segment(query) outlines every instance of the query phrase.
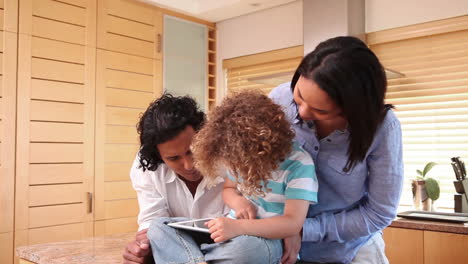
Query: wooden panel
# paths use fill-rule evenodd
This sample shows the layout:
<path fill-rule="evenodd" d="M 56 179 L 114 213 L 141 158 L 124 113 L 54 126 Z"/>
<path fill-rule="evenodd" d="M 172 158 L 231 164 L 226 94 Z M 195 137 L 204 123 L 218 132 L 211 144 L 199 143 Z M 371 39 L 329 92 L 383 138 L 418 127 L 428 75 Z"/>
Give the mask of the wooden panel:
<path fill-rule="evenodd" d="M 144 111 L 137 109 L 130 109 L 114 107 L 107 107 L 105 111 L 106 117 L 106 124 L 119 125 L 131 125 L 135 126 L 138 123 L 140 114 L 142 114 Z"/>
<path fill-rule="evenodd" d="M 30 143 L 30 163 L 53 163 L 76 162 L 83 162 L 84 158 L 84 149 L 83 144 L 66 144 L 44 143 Z"/>
<path fill-rule="evenodd" d="M 82 222 L 84 218 L 85 205 L 80 203 L 80 204 L 59 205 L 51 206 L 39 207 L 29 208 L 29 226 L 30 228 L 50 226 L 57 225 L 75 223 Z"/>
<path fill-rule="evenodd" d="M 38 122 L 31 122 L 30 125 L 30 140 L 34 142 L 84 142 L 84 124 L 62 123 Z"/>
<path fill-rule="evenodd" d="M 155 56 L 154 51 L 155 53 L 154 43 L 143 40 L 136 39 L 109 33 L 105 35 L 106 49 L 119 52 L 151 58 Z"/>
<path fill-rule="evenodd" d="M 120 89 L 107 88 L 105 91 L 105 100 L 107 106 L 115 106 L 136 108 L 140 108 L 144 111 L 148 107 L 149 103 L 154 100 L 153 93 L 137 91 L 132 91 Z"/>
<path fill-rule="evenodd" d="M 106 6 L 105 6 L 107 13 L 112 15 L 147 24 L 152 25 L 154 24 L 154 14 L 155 8 L 151 6 L 130 0 L 104 0 Z"/>
<path fill-rule="evenodd" d="M 116 53 L 114 52 L 105 52 L 104 55 L 105 68 L 112 69 L 132 72 L 145 74 L 149 75 L 153 75 L 154 65 L 153 66 L 154 61 L 152 59 L 139 57 L 130 55 Z"/>
<path fill-rule="evenodd" d="M 80 84 L 67 83 L 63 82 L 51 81 L 46 80 L 32 79 L 31 82 L 31 99 L 36 99 L 54 101 L 69 102 L 80 103 L 84 103 L 84 95 L 85 89 L 84 85 Z"/>
<path fill-rule="evenodd" d="M 84 179 L 84 168 L 83 164 L 31 164 L 29 171 L 30 171 L 29 178 L 29 184 L 52 184 L 63 183 L 82 182 Z"/>
<path fill-rule="evenodd" d="M 123 145 L 117 144 L 106 144 L 104 148 L 104 152 L 105 162 L 125 162 L 132 161 L 136 155 L 137 152 L 139 148 L 139 146 L 135 144 L 127 144 Z"/>
<path fill-rule="evenodd" d="M 104 175 L 105 173 L 104 180 L 107 181 L 122 181 L 129 180 L 130 178 L 130 172 L 132 164 L 131 162 L 127 162 L 125 163 L 106 163 L 104 167 Z"/>
<path fill-rule="evenodd" d="M 84 83 L 85 74 L 84 73 L 84 65 L 62 62 L 48 60 L 35 58 L 32 58 L 31 73 L 32 78 L 38 78 L 43 79 L 64 81 L 69 82 L 80 83 Z"/>
<path fill-rule="evenodd" d="M 19 259 L 19 264 L 35 264 L 35 263 L 22 259 Z"/>
<path fill-rule="evenodd" d="M 31 48 L 32 48 L 31 53 L 33 57 L 44 58 L 77 63 L 83 64 L 85 60 L 85 48 L 80 45 L 68 43 L 52 40 L 35 37 L 32 37 L 32 41 Z"/>
<path fill-rule="evenodd" d="M 33 0 L 33 15 L 36 16 L 53 19 L 54 20 L 66 22 L 72 24 L 84 26 L 86 25 L 86 9 L 71 5 L 62 3 L 56 1 L 50 0 Z"/>
<path fill-rule="evenodd" d="M 121 181 L 119 182 L 107 182 L 103 185 L 105 186 L 104 191 L 104 199 L 107 200 L 128 199 L 133 198 L 137 198 L 136 193 L 132 186 L 131 181 Z"/>
<path fill-rule="evenodd" d="M 66 3 L 80 7 L 86 8 L 87 6 L 89 9 L 89 5 L 90 1 L 88 0 L 60 0 L 60 2 L 62 2 Z"/>
<path fill-rule="evenodd" d="M 442 263 L 459 264 L 463 264 L 468 262 L 468 236 L 466 235 L 446 233 L 426 231 L 424 231 L 424 264 L 435 264 Z"/>
<path fill-rule="evenodd" d="M 109 69 L 105 71 L 106 80 L 106 84 L 105 82 L 106 87 L 121 88 L 132 90 L 137 90 L 144 91 L 153 92 L 153 76 L 135 73 L 113 70 L 109 70 Z"/>
<path fill-rule="evenodd" d="M 95 235 L 98 236 L 103 236 L 120 233 L 135 232 L 139 229 L 138 228 L 137 217 L 131 217 L 127 218 L 121 218 L 108 220 L 104 220 L 96 221 L 95 224 Z"/>
<path fill-rule="evenodd" d="M 106 127 L 106 143 L 122 143 L 139 144 L 139 136 L 136 130 L 135 126 L 112 126 L 110 125 Z"/>
<path fill-rule="evenodd" d="M 0 263 L 4 264 L 8 264 L 13 263 L 13 254 L 14 250 L 13 245 L 13 233 L 11 232 L 9 233 L 0 233 Z"/>
<path fill-rule="evenodd" d="M 104 215 L 105 219 L 130 217 L 138 215 L 139 210 L 138 203 L 137 199 L 131 199 L 127 200 L 105 201 L 105 213 Z"/>
<path fill-rule="evenodd" d="M 70 122 L 75 122 L 84 123 L 84 104 L 77 104 L 54 102 L 42 101 L 38 101 L 32 100 L 30 106 L 31 104 L 30 116 L 31 120 L 40 121 L 47 121 Z"/>
<path fill-rule="evenodd" d="M 92 223 L 78 223 L 76 224 L 71 224 L 49 227 L 37 228 L 29 230 L 29 245 L 37 244 L 57 242 L 71 240 L 78 240 L 86 238 L 90 236 L 89 234 L 92 234 Z"/>
<path fill-rule="evenodd" d="M 4 52 L 2 58 L 1 64 L 3 64 L 0 81 L 0 117 L 1 121 L 0 128 L 0 216 L 0 233 L 11 233 L 14 229 L 14 210 L 15 178 L 15 149 L 16 115 L 15 111 L 17 98 L 16 94 L 17 90 L 16 77 L 17 73 L 16 69 L 17 57 L 17 34 L 9 32 L 0 32 L 0 35 L 4 35 L 3 42 Z M 12 252 L 3 257 L 0 252 L 0 264 L 2 259 L 11 257 Z"/>
<path fill-rule="evenodd" d="M 151 42 L 155 42 L 155 31 L 153 26 L 148 25 L 136 22 L 118 17 L 112 16 L 106 16 L 106 31 L 110 33 L 114 33 L 125 36 L 132 37 L 138 39 L 145 40 Z"/>
<path fill-rule="evenodd" d="M 390 263 L 407 264 L 424 264 L 423 247 L 423 231 L 419 230 L 403 229 L 389 227 L 384 230 L 383 236 L 385 243 L 385 249 L 386 255 Z"/>
<path fill-rule="evenodd" d="M 32 35 L 46 38 L 68 42 L 78 44 L 84 45 L 86 42 L 86 31 L 84 27 L 58 22 L 52 20 L 36 17 L 32 17 Z"/>
<path fill-rule="evenodd" d="M 84 197 L 83 184 L 79 183 L 75 184 L 67 184 L 49 185 L 31 186 L 29 189 L 29 206 L 35 206 L 54 205 L 74 203 L 84 202 Z"/>

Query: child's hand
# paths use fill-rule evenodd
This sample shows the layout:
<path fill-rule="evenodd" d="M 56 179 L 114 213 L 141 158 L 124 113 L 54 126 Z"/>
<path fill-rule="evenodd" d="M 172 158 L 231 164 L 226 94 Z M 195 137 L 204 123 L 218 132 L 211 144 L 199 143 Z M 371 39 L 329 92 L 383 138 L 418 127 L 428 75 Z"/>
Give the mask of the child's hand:
<path fill-rule="evenodd" d="M 237 220 L 232 219 L 224 217 L 220 217 L 209 221 L 205 224 L 209 229 L 210 234 L 211 232 L 211 238 L 217 243 L 226 241 L 242 234 L 240 227 Z"/>
<path fill-rule="evenodd" d="M 236 219 L 255 219 L 257 214 L 257 210 L 255 206 L 248 200 L 244 198 L 243 198 L 236 209 L 235 207 L 234 209 L 236 213 L 235 215 Z"/>

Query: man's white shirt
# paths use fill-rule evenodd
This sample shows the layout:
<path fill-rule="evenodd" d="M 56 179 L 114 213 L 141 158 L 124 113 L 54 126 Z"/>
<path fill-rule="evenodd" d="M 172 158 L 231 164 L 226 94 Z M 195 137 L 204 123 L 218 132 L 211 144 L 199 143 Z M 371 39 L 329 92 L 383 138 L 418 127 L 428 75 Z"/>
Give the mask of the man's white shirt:
<path fill-rule="evenodd" d="M 208 188 L 206 179 L 203 179 L 198 186 L 194 198 L 185 183 L 181 180 L 173 170 L 163 163 L 154 171 L 147 170 L 143 172 L 137 156 L 133 163 L 130 174 L 133 187 L 137 193 L 140 210 L 138 217 L 139 230 L 145 229 L 149 227 L 152 220 L 158 217 L 179 217 L 198 218 L 217 217 L 228 211 L 222 200 L 223 180 L 221 177 L 217 178 L 213 187 Z"/>

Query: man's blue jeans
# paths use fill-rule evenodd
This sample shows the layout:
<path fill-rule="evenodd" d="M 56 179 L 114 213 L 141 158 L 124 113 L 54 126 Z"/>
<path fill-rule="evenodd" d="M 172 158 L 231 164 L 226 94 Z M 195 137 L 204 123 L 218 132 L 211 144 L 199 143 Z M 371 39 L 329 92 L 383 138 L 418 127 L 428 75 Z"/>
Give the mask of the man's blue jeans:
<path fill-rule="evenodd" d="M 275 264 L 279 263 L 282 255 L 282 247 L 281 240 L 273 240 L 250 236 L 243 235 L 222 243 L 205 243 L 199 237 L 194 237 L 192 232 L 188 232 L 168 226 L 167 223 L 179 221 L 188 220 L 188 218 L 176 217 L 178 218 L 156 218 L 151 224 L 147 234 L 150 241 L 154 259 L 157 264 L 194 264 L 204 262 L 216 264 Z M 206 234 L 207 238 L 210 235 Z"/>

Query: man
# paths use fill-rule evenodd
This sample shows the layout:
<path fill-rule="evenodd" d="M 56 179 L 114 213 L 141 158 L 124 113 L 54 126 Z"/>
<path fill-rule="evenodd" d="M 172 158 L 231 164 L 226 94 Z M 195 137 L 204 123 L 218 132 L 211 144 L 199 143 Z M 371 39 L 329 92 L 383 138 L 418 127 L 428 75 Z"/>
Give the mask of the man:
<path fill-rule="evenodd" d="M 203 124 L 205 117 L 204 113 L 199 110 L 195 101 L 189 97 L 174 97 L 168 94 L 164 95 L 150 104 L 138 123 L 138 132 L 140 136 L 140 150 L 133 164 L 130 174 L 133 186 L 137 193 L 140 210 L 138 218 L 139 230 L 136 235 L 136 239 L 128 244 L 123 252 L 124 264 L 144 263 L 151 254 L 150 244 L 147 237 L 147 230 L 153 219 L 161 217 L 179 217 L 198 218 L 217 217 L 226 210 L 222 198 L 221 192 L 223 187 L 222 180 L 219 178 L 215 186 L 208 188 L 203 176 L 194 168 L 192 154 L 190 148 L 193 137 Z"/>

